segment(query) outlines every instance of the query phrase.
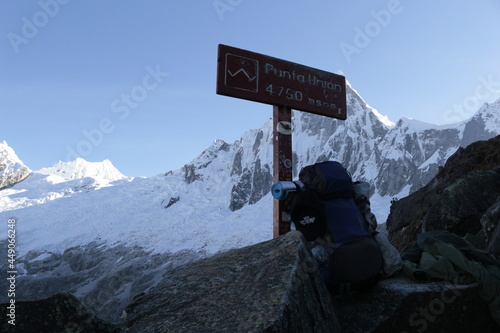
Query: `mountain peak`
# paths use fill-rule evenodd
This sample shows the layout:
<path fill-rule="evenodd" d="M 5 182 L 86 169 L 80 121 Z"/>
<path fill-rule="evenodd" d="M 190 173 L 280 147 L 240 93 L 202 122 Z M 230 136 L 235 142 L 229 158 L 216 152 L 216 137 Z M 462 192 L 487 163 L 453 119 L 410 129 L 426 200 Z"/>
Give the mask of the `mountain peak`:
<path fill-rule="evenodd" d="M 14 150 L 8 145 L 6 141 L 2 141 L 0 144 L 0 189 L 11 186 L 23 180 L 28 177 L 31 171 L 30 169 L 26 167 L 16 154 Z"/>
<path fill-rule="evenodd" d="M 21 161 L 13 149 L 9 146 L 5 140 L 1 142 L 0 143 L 0 163 L 6 163 L 6 161 L 10 161 L 11 163 L 15 163 L 20 164 L 24 166 L 23 162 Z"/>
<path fill-rule="evenodd" d="M 78 158 L 69 162 L 64 162 L 60 161 L 52 167 L 40 169 L 36 172 L 43 174 L 54 175 L 64 178 L 66 180 L 70 180 L 88 177 L 94 178 L 94 179 L 106 182 L 110 182 L 126 178 L 111 162 L 110 160 L 106 159 L 101 162 L 89 162 L 82 158 Z"/>

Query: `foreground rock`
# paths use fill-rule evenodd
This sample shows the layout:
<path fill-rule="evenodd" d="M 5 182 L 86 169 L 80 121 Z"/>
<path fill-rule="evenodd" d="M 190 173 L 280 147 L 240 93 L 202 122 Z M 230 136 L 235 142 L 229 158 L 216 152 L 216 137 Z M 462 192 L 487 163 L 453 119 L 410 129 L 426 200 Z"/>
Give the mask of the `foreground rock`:
<path fill-rule="evenodd" d="M 22 301 L 16 302 L 13 306 L 5 304 L 1 305 L 3 311 L 1 331 L 6 332 L 84 332 L 89 333 L 93 332 L 106 333 L 119 332 L 119 328 L 96 317 L 73 296 L 66 293 L 60 293 L 43 300 L 35 301 Z M 9 311 L 8 306 L 14 309 Z M 8 312 L 5 314 L 6 308 Z"/>
<path fill-rule="evenodd" d="M 372 290 L 364 294 L 351 294 L 331 297 L 317 271 L 306 242 L 299 232 L 291 232 L 279 238 L 251 246 L 226 252 L 164 271 L 162 279 L 156 286 L 145 293 L 139 294 L 127 308 L 120 324 L 110 324 L 100 319 L 99 307 L 91 308 L 85 306 L 73 296 L 67 293 L 60 293 L 43 300 L 16 303 L 14 327 L 4 321 L 2 331 L 27 332 L 247 332 L 452 332 L 497 332 L 498 328 L 489 311 L 487 304 L 481 300 L 478 284 L 460 285 L 444 282 L 417 283 L 403 277 L 397 277 L 383 280 Z M 0 304 L 6 312 L 8 304 Z"/>
<path fill-rule="evenodd" d="M 487 141 L 479 141 L 459 150 L 449 158 L 445 165 L 431 182 L 406 198 L 394 201 L 386 224 L 391 242 L 399 249 L 414 241 L 421 232 L 436 230 L 447 230 L 463 237 L 467 234 L 476 235 L 480 241 L 475 246 L 490 251 L 500 258 L 500 229 L 499 225 L 500 217 L 500 135 Z"/>
<path fill-rule="evenodd" d="M 491 316 L 487 304 L 479 297 L 479 289 L 478 284 L 458 285 L 448 282 L 436 282 L 421 284 L 416 283 L 404 277 L 396 277 L 383 280 L 369 293 L 334 297 L 335 311 L 343 332 L 347 333 L 396 332 L 498 332 L 499 327 Z"/>
<path fill-rule="evenodd" d="M 151 291 L 137 298 L 128 308 L 126 332 L 338 332 L 339 328 L 328 292 L 317 271 L 301 233 L 291 232 L 279 238 L 248 247 L 230 251 L 174 269 Z"/>

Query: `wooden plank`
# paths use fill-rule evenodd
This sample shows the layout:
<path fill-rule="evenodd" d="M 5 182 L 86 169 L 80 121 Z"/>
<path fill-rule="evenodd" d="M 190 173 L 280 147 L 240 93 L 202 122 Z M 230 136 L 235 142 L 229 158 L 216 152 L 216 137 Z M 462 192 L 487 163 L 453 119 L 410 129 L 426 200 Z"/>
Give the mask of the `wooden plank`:
<path fill-rule="evenodd" d="M 273 106 L 273 164 L 274 182 L 281 181 L 291 181 L 293 176 L 292 171 L 292 129 L 291 108 L 283 106 Z M 284 234 L 290 231 L 290 220 L 289 215 L 285 210 L 285 200 L 273 200 L 273 234 L 274 238 Z"/>

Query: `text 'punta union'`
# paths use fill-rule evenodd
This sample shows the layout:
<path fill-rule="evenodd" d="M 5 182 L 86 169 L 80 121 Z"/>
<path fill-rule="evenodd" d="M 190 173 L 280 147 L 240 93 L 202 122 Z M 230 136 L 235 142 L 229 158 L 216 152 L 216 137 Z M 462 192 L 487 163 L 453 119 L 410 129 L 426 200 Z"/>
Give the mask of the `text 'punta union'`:
<path fill-rule="evenodd" d="M 276 68 L 273 64 L 266 63 L 264 69 L 264 74 L 271 74 L 284 79 L 295 80 L 303 84 L 307 84 L 311 85 L 318 86 L 324 89 L 328 89 L 338 91 L 343 91 L 341 85 L 333 83 L 334 82 L 318 79 L 316 76 L 309 73 L 307 75 L 301 74 L 296 74 L 295 70 L 291 71 L 284 70 Z"/>

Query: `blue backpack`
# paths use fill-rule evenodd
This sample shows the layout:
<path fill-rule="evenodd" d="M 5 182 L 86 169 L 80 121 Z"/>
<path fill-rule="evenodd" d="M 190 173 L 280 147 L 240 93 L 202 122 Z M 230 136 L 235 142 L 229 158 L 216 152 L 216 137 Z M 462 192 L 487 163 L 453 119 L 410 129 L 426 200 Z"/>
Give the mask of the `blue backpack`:
<path fill-rule="evenodd" d="M 304 167 L 299 174 L 299 179 L 304 185 L 304 190 L 296 193 L 290 197 L 288 205 L 292 221 L 297 230 L 301 231 L 312 246 L 312 252 L 319 265 L 318 269 L 331 292 L 335 294 L 364 289 L 373 286 L 379 278 L 382 266 L 382 258 L 379 246 L 370 232 L 367 223 L 354 199 L 354 189 L 351 175 L 339 162 L 329 161 Z"/>

